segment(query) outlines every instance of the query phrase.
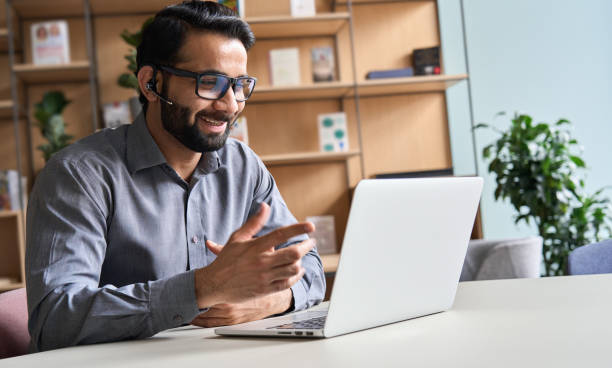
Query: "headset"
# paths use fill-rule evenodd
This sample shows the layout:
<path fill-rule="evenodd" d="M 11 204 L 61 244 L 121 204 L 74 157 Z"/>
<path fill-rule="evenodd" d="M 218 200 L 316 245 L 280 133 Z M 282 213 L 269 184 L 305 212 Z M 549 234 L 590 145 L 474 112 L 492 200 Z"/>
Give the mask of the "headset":
<path fill-rule="evenodd" d="M 156 68 L 152 68 L 154 73 L 152 79 L 147 82 L 145 86 L 146 89 L 152 92 L 152 93 L 163 101 L 170 105 L 173 105 L 174 103 L 166 97 L 161 96 L 156 90 L 156 72 L 157 72 Z"/>

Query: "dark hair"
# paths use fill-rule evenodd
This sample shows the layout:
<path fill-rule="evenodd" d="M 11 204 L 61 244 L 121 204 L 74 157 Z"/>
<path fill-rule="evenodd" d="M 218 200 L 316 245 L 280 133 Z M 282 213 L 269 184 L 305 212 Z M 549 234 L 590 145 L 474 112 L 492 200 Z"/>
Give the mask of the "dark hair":
<path fill-rule="evenodd" d="M 185 1 L 180 4 L 169 6 L 158 12 L 153 20 L 143 31 L 142 40 L 137 49 L 137 73 L 144 65 L 167 65 L 171 66 L 180 61 L 178 52 L 184 43 L 188 32 L 192 30 L 206 31 L 223 35 L 229 38 L 240 40 L 247 51 L 255 43 L 255 38 L 248 24 L 237 16 L 235 12 L 227 7 L 212 1 Z M 145 112 L 148 105 L 148 102 L 141 91 L 139 98 Z"/>

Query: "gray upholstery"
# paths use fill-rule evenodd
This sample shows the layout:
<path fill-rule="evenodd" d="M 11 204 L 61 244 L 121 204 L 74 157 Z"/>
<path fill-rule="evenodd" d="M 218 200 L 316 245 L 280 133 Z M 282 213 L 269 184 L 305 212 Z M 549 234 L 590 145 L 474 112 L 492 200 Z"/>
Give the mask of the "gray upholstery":
<path fill-rule="evenodd" d="M 495 240 L 471 240 L 469 244 L 461 274 L 460 281 L 519 278 L 535 278 L 540 276 L 542 244 L 543 242 L 540 236 L 523 238 Z"/>
<path fill-rule="evenodd" d="M 568 261 L 568 275 L 612 273 L 612 238 L 598 243 L 591 244 L 576 248 L 569 254 Z"/>

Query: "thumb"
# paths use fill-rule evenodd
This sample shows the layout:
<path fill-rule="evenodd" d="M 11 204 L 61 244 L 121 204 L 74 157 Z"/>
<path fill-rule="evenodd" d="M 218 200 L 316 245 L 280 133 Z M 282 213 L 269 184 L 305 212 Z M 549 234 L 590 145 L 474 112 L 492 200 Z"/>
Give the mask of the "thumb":
<path fill-rule="evenodd" d="M 216 255 L 220 255 L 218 254 L 223 250 L 224 246 L 222 245 L 217 244 L 210 240 L 207 240 L 206 243 L 207 248 Z"/>
<path fill-rule="evenodd" d="M 270 207 L 265 203 L 261 203 L 259 212 L 254 215 L 248 219 L 242 227 L 233 233 L 228 242 L 228 244 L 237 241 L 247 241 L 253 238 L 264 226 L 269 218 L 270 214 Z"/>

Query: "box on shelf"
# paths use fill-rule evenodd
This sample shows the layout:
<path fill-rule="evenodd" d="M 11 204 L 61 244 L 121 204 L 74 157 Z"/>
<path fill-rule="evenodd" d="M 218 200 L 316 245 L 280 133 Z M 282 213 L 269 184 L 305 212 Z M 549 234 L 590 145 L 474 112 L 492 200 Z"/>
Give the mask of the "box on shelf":
<path fill-rule="evenodd" d="M 247 145 L 249 144 L 248 139 L 248 131 L 247 120 L 245 116 L 241 116 L 232 124 L 229 136 L 241 141 Z"/>
<path fill-rule="evenodd" d="M 114 101 L 116 102 L 108 103 L 104 104 L 103 108 L 103 112 L 104 122 L 106 128 L 115 128 L 121 125 L 126 124 L 130 124 L 133 119 L 130 112 L 130 107 L 128 101 Z"/>
<path fill-rule="evenodd" d="M 337 252 L 336 243 L 336 238 L 334 216 L 328 215 L 324 216 L 310 216 L 305 219 L 311 222 L 315 225 L 315 232 L 309 235 L 310 237 L 315 239 L 317 250 L 319 254 L 333 254 Z"/>
<path fill-rule="evenodd" d="M 329 81 L 333 81 L 335 78 L 335 64 L 333 51 L 332 47 L 315 47 L 311 49 L 312 70 L 313 80 L 314 82 Z"/>
<path fill-rule="evenodd" d="M 432 48 L 417 49 L 413 50 L 413 62 L 415 70 L 415 75 L 437 75 L 441 73 L 440 64 L 440 47 L 430 47 Z"/>
<path fill-rule="evenodd" d="M 69 40 L 68 25 L 66 21 L 59 20 L 55 21 L 32 23 L 31 28 L 32 60 L 34 64 L 65 64 L 70 63 L 70 47 Z"/>
<path fill-rule="evenodd" d="M 0 210 L 11 210 L 15 211 L 23 208 L 19 199 L 19 173 L 15 170 L 0 170 Z M 27 178 L 22 176 L 21 181 L 24 207 L 26 203 L 26 198 Z"/>
<path fill-rule="evenodd" d="M 349 149 L 347 129 L 346 116 L 345 112 L 339 112 L 335 113 L 318 114 L 318 125 L 320 149 L 323 152 L 345 152 Z"/>
<path fill-rule="evenodd" d="M 367 79 L 393 78 L 409 77 L 414 75 L 413 68 L 409 67 L 405 68 L 393 69 L 385 70 L 381 70 L 371 71 L 367 73 L 366 78 Z"/>
<path fill-rule="evenodd" d="M 271 85 L 276 86 L 284 86 L 299 85 L 301 82 L 300 77 L 299 48 L 283 48 L 281 49 L 272 49 L 269 53 Z"/>
<path fill-rule="evenodd" d="M 295 17 L 307 17 L 316 15 L 315 2 L 314 0 L 291 0 L 291 15 Z"/>
<path fill-rule="evenodd" d="M 244 13 L 245 7 L 244 0 L 218 0 L 218 3 L 226 6 L 230 8 L 237 14 L 242 18 L 244 18 Z"/>

